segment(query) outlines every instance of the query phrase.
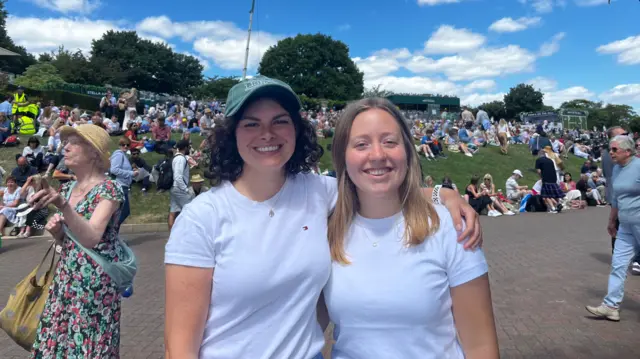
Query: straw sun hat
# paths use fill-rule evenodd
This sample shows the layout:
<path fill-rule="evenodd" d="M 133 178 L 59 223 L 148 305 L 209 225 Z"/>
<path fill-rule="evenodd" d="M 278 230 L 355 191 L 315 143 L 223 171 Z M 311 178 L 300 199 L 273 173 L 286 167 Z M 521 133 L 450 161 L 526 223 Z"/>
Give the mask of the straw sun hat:
<path fill-rule="evenodd" d="M 66 126 L 61 127 L 59 131 L 62 141 L 71 135 L 76 135 L 80 137 L 92 146 L 100 155 L 103 161 L 104 168 L 110 168 L 110 154 L 109 150 L 110 138 L 108 133 L 100 127 L 92 124 L 82 124 L 75 127 Z"/>

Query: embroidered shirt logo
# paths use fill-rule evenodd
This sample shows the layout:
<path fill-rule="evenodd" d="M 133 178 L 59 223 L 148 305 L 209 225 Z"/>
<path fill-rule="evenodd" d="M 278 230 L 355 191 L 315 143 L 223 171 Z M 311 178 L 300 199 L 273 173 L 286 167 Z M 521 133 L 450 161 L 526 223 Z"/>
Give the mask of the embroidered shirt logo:
<path fill-rule="evenodd" d="M 303 226 L 303 230 L 306 231 L 308 230 L 308 226 Z"/>

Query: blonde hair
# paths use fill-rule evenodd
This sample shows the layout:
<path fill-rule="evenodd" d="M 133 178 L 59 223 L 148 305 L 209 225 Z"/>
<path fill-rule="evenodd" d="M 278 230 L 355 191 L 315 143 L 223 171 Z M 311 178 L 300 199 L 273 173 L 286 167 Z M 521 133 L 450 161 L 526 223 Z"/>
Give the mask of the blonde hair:
<path fill-rule="evenodd" d="M 507 125 L 507 123 L 505 119 L 503 118 L 502 117 L 499 121 L 499 125 L 502 126 Z"/>
<path fill-rule="evenodd" d="M 418 154 L 415 149 L 407 123 L 397 108 L 388 100 L 381 98 L 366 98 L 350 104 L 346 109 L 336 126 L 332 147 L 332 157 L 338 183 L 338 199 L 336 205 L 329 218 L 328 233 L 331 255 L 333 260 L 342 264 L 350 264 L 345 251 L 345 238 L 359 208 L 359 202 L 355 185 L 350 179 L 346 170 L 346 160 L 345 155 L 354 119 L 360 114 L 373 109 L 379 109 L 387 112 L 395 119 L 401 131 L 403 145 L 407 156 L 407 174 L 399 189 L 399 195 L 405 222 L 404 236 L 407 244 L 413 246 L 421 244 L 425 239 L 436 232 L 439 227 L 439 218 L 432 204 L 425 195 L 421 186 L 421 171 Z"/>
<path fill-rule="evenodd" d="M 483 183 L 484 181 L 484 180 L 489 179 L 490 183 L 490 185 L 493 185 L 493 180 L 492 176 L 488 173 L 483 176 Z"/>

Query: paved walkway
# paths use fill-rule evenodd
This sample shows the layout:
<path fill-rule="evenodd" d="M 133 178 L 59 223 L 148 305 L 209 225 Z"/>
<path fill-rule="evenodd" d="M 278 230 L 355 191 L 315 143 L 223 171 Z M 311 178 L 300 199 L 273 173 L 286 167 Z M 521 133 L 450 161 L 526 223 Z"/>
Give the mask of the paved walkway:
<path fill-rule="evenodd" d="M 638 333 L 640 329 L 640 278 L 634 277 L 628 279 L 621 323 L 615 323 L 591 319 L 583 308 L 585 304 L 599 304 L 606 289 L 610 258 L 610 242 L 605 231 L 608 209 L 591 208 L 586 210 L 553 215 L 543 214 L 531 214 L 507 218 L 483 218 L 485 233 L 485 251 L 490 264 L 493 297 L 502 357 L 507 359 L 530 358 L 558 359 L 609 358 L 614 359 L 639 358 Z M 122 344 L 121 353 L 123 359 L 163 358 L 163 311 L 164 299 L 162 258 L 165 234 L 150 234 L 132 237 L 131 243 L 139 259 L 140 268 L 133 297 L 123 300 Z M 0 307 L 6 303 L 9 290 L 32 269 L 46 249 L 47 241 L 31 239 L 7 241 L 0 252 Z M 0 331 L 0 359 L 24 358 L 28 355 Z"/>

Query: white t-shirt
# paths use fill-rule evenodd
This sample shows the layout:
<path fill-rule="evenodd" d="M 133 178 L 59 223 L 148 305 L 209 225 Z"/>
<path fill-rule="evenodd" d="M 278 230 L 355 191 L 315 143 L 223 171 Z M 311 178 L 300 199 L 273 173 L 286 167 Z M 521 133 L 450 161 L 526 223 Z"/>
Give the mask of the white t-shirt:
<path fill-rule="evenodd" d="M 367 219 L 357 215 L 345 245 L 346 252 L 352 263 L 347 266 L 334 263 L 331 276 L 324 292 L 325 299 L 331 320 L 335 323 L 334 336 L 336 340 L 332 353 L 334 359 L 443 358 L 465 358 L 458 340 L 451 307 L 450 288 L 466 283 L 486 273 L 488 267 L 482 250 L 466 251 L 456 240 L 457 236 L 451 216 L 445 207 L 437 205 L 436 209 L 440 219 L 440 229 L 420 245 L 407 248 L 403 239 L 404 225 L 402 213 L 383 219 Z"/>
<path fill-rule="evenodd" d="M 513 177 L 509 177 L 507 181 L 506 182 L 506 194 L 509 199 L 517 197 L 518 188 L 519 186 L 517 182 Z"/>
<path fill-rule="evenodd" d="M 327 216 L 337 197 L 337 187 L 335 178 L 310 174 L 300 174 L 288 178 L 280 192 L 266 202 L 255 202 L 240 194 L 229 181 L 197 197 L 183 209 L 174 226 L 166 246 L 165 263 L 204 268 L 215 268 L 212 283 L 211 303 L 200 350 L 200 358 L 231 359 L 245 358 L 258 359 L 265 358 L 310 359 L 319 354 L 324 344 L 323 334 L 316 318 L 316 306 L 318 298 L 330 275 L 331 261 L 327 237 Z M 273 208 L 274 216 L 270 217 L 269 212 Z"/>

